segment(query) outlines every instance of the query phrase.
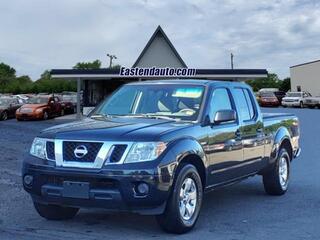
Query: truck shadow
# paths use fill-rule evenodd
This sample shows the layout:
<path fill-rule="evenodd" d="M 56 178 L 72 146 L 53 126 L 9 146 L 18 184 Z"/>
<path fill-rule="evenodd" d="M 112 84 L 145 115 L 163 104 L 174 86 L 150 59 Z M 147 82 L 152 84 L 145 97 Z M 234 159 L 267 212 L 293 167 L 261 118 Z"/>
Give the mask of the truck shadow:
<path fill-rule="evenodd" d="M 214 191 L 205 194 L 201 212 L 198 223 L 193 231 L 188 234 L 193 234 L 196 232 L 210 229 L 210 225 L 215 228 L 220 224 L 227 224 L 230 228 L 236 219 L 239 222 L 248 221 L 245 219 L 253 219 L 257 218 L 257 211 L 269 205 L 270 197 L 264 193 L 261 178 L 257 177 L 254 179 L 250 180 L 231 186 Z M 83 225 L 86 230 L 90 232 L 96 232 L 98 228 L 100 232 L 108 232 L 116 229 L 119 232 L 133 232 L 148 236 L 156 237 L 160 235 L 163 236 L 167 235 L 161 230 L 153 216 L 142 216 L 134 214 L 118 213 L 111 213 L 106 211 L 96 210 L 82 210 L 73 221 Z"/>

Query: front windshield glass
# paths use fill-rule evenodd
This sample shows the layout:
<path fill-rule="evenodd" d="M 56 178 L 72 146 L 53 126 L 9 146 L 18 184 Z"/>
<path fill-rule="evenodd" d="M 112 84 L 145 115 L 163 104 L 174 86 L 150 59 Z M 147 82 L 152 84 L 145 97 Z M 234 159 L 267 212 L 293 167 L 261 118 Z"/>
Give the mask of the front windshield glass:
<path fill-rule="evenodd" d="M 33 97 L 27 100 L 29 101 L 26 101 L 30 104 L 44 104 L 48 103 L 48 98 L 44 97 Z"/>
<path fill-rule="evenodd" d="M 301 93 L 297 92 L 291 92 L 286 94 L 288 95 L 286 96 L 291 97 L 301 97 Z"/>
<path fill-rule="evenodd" d="M 63 101 L 71 102 L 74 103 L 72 102 L 77 102 L 77 96 L 73 95 L 62 95 L 62 97 L 61 97 Z"/>
<path fill-rule="evenodd" d="M 182 120 L 193 121 L 197 119 L 199 112 L 204 92 L 204 87 L 197 85 L 164 84 L 148 84 L 142 85 L 125 85 L 116 92 L 96 109 L 91 116 L 99 115 L 137 117 L 149 117 L 170 118 L 178 120 Z"/>
<path fill-rule="evenodd" d="M 2 98 L 0 98 L 0 105 L 9 105 L 10 103 L 10 99 Z"/>
<path fill-rule="evenodd" d="M 265 97 L 275 97 L 275 94 L 271 92 L 264 92 L 260 94 L 262 95 L 260 96 Z"/>

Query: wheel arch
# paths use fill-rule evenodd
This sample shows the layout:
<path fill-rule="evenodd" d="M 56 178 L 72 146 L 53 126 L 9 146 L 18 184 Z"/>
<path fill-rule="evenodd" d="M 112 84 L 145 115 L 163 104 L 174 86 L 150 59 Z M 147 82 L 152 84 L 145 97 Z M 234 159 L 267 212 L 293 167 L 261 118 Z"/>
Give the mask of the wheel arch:
<path fill-rule="evenodd" d="M 288 152 L 291 160 L 293 159 L 293 149 L 291 141 L 291 137 L 289 132 L 287 128 L 283 127 L 280 127 L 277 131 L 275 135 L 274 142 L 272 150 L 271 157 L 272 159 L 276 159 L 278 156 L 280 149 L 284 147 Z"/>
<path fill-rule="evenodd" d="M 184 164 L 190 164 L 194 166 L 197 170 L 201 179 L 202 184 L 203 188 L 204 189 L 206 185 L 207 179 L 206 169 L 201 158 L 197 155 L 195 154 L 191 154 L 186 156 L 179 162 L 178 168 Z"/>
<path fill-rule="evenodd" d="M 175 167 L 173 175 L 174 175 L 174 179 L 176 178 L 176 174 L 180 167 L 184 164 L 190 164 L 194 165 L 198 172 L 200 176 L 202 181 L 203 187 L 205 187 L 207 180 L 207 167 L 208 165 L 206 155 L 201 145 L 196 139 L 192 138 L 183 138 L 185 139 L 176 140 L 170 147 L 170 151 L 171 155 L 174 160 L 176 167 Z M 164 163 L 162 164 L 166 164 L 168 163 Z"/>

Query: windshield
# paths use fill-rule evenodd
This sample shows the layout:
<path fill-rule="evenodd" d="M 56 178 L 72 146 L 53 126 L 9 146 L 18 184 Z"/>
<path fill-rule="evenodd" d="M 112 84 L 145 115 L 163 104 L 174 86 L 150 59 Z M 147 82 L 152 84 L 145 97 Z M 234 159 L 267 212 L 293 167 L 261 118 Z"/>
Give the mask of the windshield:
<path fill-rule="evenodd" d="M 10 103 L 10 99 L 2 98 L 0 98 L 0 105 L 9 105 Z"/>
<path fill-rule="evenodd" d="M 32 104 L 44 104 L 48 103 L 48 98 L 46 97 L 33 97 L 29 99 L 28 98 L 27 103 Z"/>
<path fill-rule="evenodd" d="M 299 92 L 289 92 L 291 93 L 287 93 L 287 97 L 301 97 L 301 93 Z"/>
<path fill-rule="evenodd" d="M 125 85 L 116 92 L 96 109 L 91 116 L 98 115 L 137 117 L 149 117 L 170 118 L 180 120 L 195 121 L 198 116 L 205 87 L 196 85 L 165 84 L 140 85 Z"/>
<path fill-rule="evenodd" d="M 76 102 L 77 102 L 77 96 L 73 95 L 62 95 L 61 98 L 63 101 L 68 102 L 73 102 L 71 103 Z"/>
<path fill-rule="evenodd" d="M 271 92 L 264 92 L 260 94 L 262 95 L 260 96 L 265 97 L 275 97 L 275 94 Z"/>

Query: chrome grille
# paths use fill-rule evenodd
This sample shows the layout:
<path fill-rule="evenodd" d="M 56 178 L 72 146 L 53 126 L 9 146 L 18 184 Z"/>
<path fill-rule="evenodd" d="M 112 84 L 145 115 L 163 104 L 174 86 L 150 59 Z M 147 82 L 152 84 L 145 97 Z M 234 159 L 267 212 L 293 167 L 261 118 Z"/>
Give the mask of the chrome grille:
<path fill-rule="evenodd" d="M 53 141 L 47 141 L 46 144 L 46 149 L 47 159 L 50 160 L 55 160 L 55 151 L 54 147 L 55 145 Z"/>
<path fill-rule="evenodd" d="M 63 144 L 63 160 L 69 162 L 67 161 L 78 162 L 85 162 L 90 163 L 94 162 L 97 156 L 97 155 L 103 144 L 104 143 L 96 142 L 78 142 L 64 141 Z M 85 146 L 87 149 L 88 153 L 81 158 L 75 156 L 74 152 L 77 147 L 79 147 L 80 146 Z"/>
<path fill-rule="evenodd" d="M 119 162 L 121 159 L 127 147 L 127 145 L 114 145 L 113 148 L 113 150 L 108 160 L 108 162 L 113 163 Z"/>

